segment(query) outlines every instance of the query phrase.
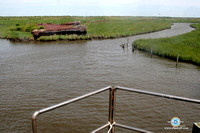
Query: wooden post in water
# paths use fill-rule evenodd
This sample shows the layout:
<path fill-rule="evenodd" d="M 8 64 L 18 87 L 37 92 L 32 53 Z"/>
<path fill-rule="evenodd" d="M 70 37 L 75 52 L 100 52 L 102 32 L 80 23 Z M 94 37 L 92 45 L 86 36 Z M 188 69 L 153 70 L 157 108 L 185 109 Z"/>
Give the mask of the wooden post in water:
<path fill-rule="evenodd" d="M 132 43 L 132 52 L 134 52 L 135 48 L 134 43 Z"/>
<path fill-rule="evenodd" d="M 125 44 L 121 44 L 120 46 L 124 49 L 125 48 Z"/>
<path fill-rule="evenodd" d="M 129 38 L 127 38 L 127 48 L 129 45 Z"/>
<path fill-rule="evenodd" d="M 125 47 L 125 45 L 122 45 L 123 50 Z"/>
<path fill-rule="evenodd" d="M 179 55 L 178 53 L 176 63 L 176 67 L 177 67 L 179 59 Z"/>
<path fill-rule="evenodd" d="M 151 46 L 151 59 L 153 55 L 153 50 Z"/>

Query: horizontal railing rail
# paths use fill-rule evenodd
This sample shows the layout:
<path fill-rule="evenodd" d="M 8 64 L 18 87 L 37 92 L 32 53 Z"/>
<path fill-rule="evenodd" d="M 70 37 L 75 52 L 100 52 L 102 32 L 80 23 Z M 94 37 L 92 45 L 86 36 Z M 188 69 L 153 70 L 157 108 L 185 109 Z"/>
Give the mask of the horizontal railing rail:
<path fill-rule="evenodd" d="M 100 131 L 110 126 L 110 123 L 108 123 L 98 128 L 91 132 L 91 133 L 95 133 Z"/>
<path fill-rule="evenodd" d="M 124 87 L 116 86 L 116 89 L 121 90 L 133 92 L 142 94 L 154 96 L 159 97 L 170 99 L 182 101 L 187 102 L 195 103 L 200 104 L 200 100 L 196 99 L 187 98 L 178 96 L 171 95 L 159 93 L 148 91 L 147 91 L 136 89 Z"/>
<path fill-rule="evenodd" d="M 115 122 L 115 117 L 116 99 L 116 90 L 119 90 L 132 92 L 141 94 L 154 96 L 164 98 L 181 101 L 193 103 L 200 104 L 200 100 L 196 99 L 187 98 L 178 96 L 159 93 L 148 91 L 137 89 L 124 87 L 118 86 L 110 86 L 103 88 L 86 94 L 72 99 L 68 100 L 52 106 L 35 111 L 33 115 L 32 116 L 32 127 L 33 133 L 37 133 L 37 126 L 36 119 L 38 115 L 48 112 L 53 110 L 78 101 L 89 97 L 103 92 L 109 90 L 109 110 L 108 123 L 98 128 L 91 132 L 91 133 L 95 133 L 100 131 L 106 128 L 108 128 L 108 133 L 114 133 L 116 127 L 122 128 L 135 131 L 142 133 L 153 133 L 150 131 L 145 130 L 138 128 L 132 127 L 125 125 L 120 124 Z"/>
<path fill-rule="evenodd" d="M 138 128 L 132 127 L 126 125 L 118 124 L 120 123 L 115 123 L 115 126 L 118 127 L 130 130 L 142 133 L 154 133 L 152 132 Z"/>
<path fill-rule="evenodd" d="M 65 101 L 60 103 L 46 108 L 36 111 L 35 112 L 32 116 L 32 127 L 33 133 L 37 133 L 37 126 L 36 119 L 38 115 L 43 113 L 48 112 L 57 108 L 59 108 L 74 102 L 78 101 L 82 99 L 84 99 L 88 97 L 92 96 L 105 91 L 111 88 L 111 86 L 110 86 L 103 88 L 96 91 L 94 91 L 90 93 L 74 98 L 70 100 Z"/>

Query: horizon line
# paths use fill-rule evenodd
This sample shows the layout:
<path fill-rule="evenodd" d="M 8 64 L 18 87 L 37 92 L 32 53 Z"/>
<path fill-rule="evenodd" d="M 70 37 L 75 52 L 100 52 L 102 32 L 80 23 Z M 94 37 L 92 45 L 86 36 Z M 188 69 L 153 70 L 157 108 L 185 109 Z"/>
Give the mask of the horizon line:
<path fill-rule="evenodd" d="M 124 15 L 126 16 L 122 15 L 109 15 L 111 16 L 104 15 L 100 16 L 102 15 L 90 15 L 86 16 L 76 15 L 10 15 L 8 16 L 0 16 L 1 17 L 59 17 L 63 16 L 64 18 L 64 16 L 69 17 L 156 17 L 165 18 L 163 17 L 167 18 L 165 17 L 170 18 L 200 18 L 200 17 L 193 17 L 195 16 L 191 17 L 187 17 L 179 16 L 180 17 L 174 16 L 155 16 L 157 15 L 153 16 L 141 16 L 143 15 L 135 16 L 128 16 Z"/>

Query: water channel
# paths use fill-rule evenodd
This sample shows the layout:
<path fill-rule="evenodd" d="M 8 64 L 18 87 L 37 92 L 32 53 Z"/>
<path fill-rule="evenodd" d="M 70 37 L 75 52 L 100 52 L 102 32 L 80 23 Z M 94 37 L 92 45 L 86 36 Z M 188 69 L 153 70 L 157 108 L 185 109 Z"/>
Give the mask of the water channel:
<path fill-rule="evenodd" d="M 11 132 L 18 133 L 31 132 L 31 117 L 33 112 L 42 108 L 50 106 L 58 103 L 110 85 L 116 85 L 133 88 L 152 91 L 186 97 L 200 99 L 200 67 L 191 64 L 183 63 L 179 63 L 177 69 L 174 61 L 156 56 L 151 57 L 148 53 L 138 51 L 132 52 L 131 47 L 123 49 L 118 45 L 126 42 L 128 38 L 121 38 L 119 39 L 98 40 L 84 41 L 77 41 L 35 42 L 11 42 L 7 40 L 0 40 L 0 121 L 0 132 L 5 133 Z M 159 133 L 166 132 L 184 133 L 191 132 L 193 122 L 200 121 L 200 105 L 136 94 L 128 92 L 118 91 L 117 96 L 116 121 L 122 124 L 132 126 Z M 108 122 L 108 91 L 100 94 L 67 106 L 39 116 L 37 120 L 38 122 L 38 131 L 44 133 L 56 132 L 63 133 L 87 133 Z M 194 30 L 185 23 L 176 23 L 169 29 L 162 31 L 148 34 L 129 37 L 129 42 L 142 38 L 156 38 L 173 36 Z M 182 124 L 189 128 L 184 130 L 166 130 L 165 127 L 172 127 L 169 121 L 174 117 L 180 117 Z M 130 131 L 116 128 L 116 131 L 120 133 L 126 133 Z"/>

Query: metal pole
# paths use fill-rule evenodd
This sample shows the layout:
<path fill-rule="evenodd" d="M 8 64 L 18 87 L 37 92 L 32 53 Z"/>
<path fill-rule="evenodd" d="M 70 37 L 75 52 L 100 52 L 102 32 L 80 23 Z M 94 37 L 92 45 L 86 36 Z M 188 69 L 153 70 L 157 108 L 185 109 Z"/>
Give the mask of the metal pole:
<path fill-rule="evenodd" d="M 131 130 L 142 133 L 154 133 L 152 132 L 138 128 L 132 127 L 126 125 L 118 124 L 120 123 L 115 123 L 115 126 L 118 127 L 124 128 L 130 130 Z"/>
<path fill-rule="evenodd" d="M 116 91 L 115 87 L 111 87 L 109 93 L 110 93 L 109 96 L 109 116 L 108 121 L 109 121 L 112 126 L 115 121 L 115 112 L 116 98 Z M 110 131 L 110 133 L 114 133 L 114 125 Z"/>
<path fill-rule="evenodd" d="M 37 133 L 37 127 L 36 118 L 38 114 L 39 116 L 39 112 L 37 111 L 33 114 L 32 119 L 32 127 L 33 133 Z"/>
<path fill-rule="evenodd" d="M 181 101 L 189 102 L 194 103 L 200 104 L 200 100 L 196 99 L 187 98 L 178 96 L 165 94 L 161 93 L 159 93 L 148 91 L 142 90 L 131 88 L 116 86 L 116 89 L 128 91 L 142 94 L 154 96 L 165 98 L 170 99 Z"/>
<path fill-rule="evenodd" d="M 109 126 L 109 123 L 106 124 L 98 128 L 91 132 L 91 133 L 95 133 L 100 131 Z"/>

